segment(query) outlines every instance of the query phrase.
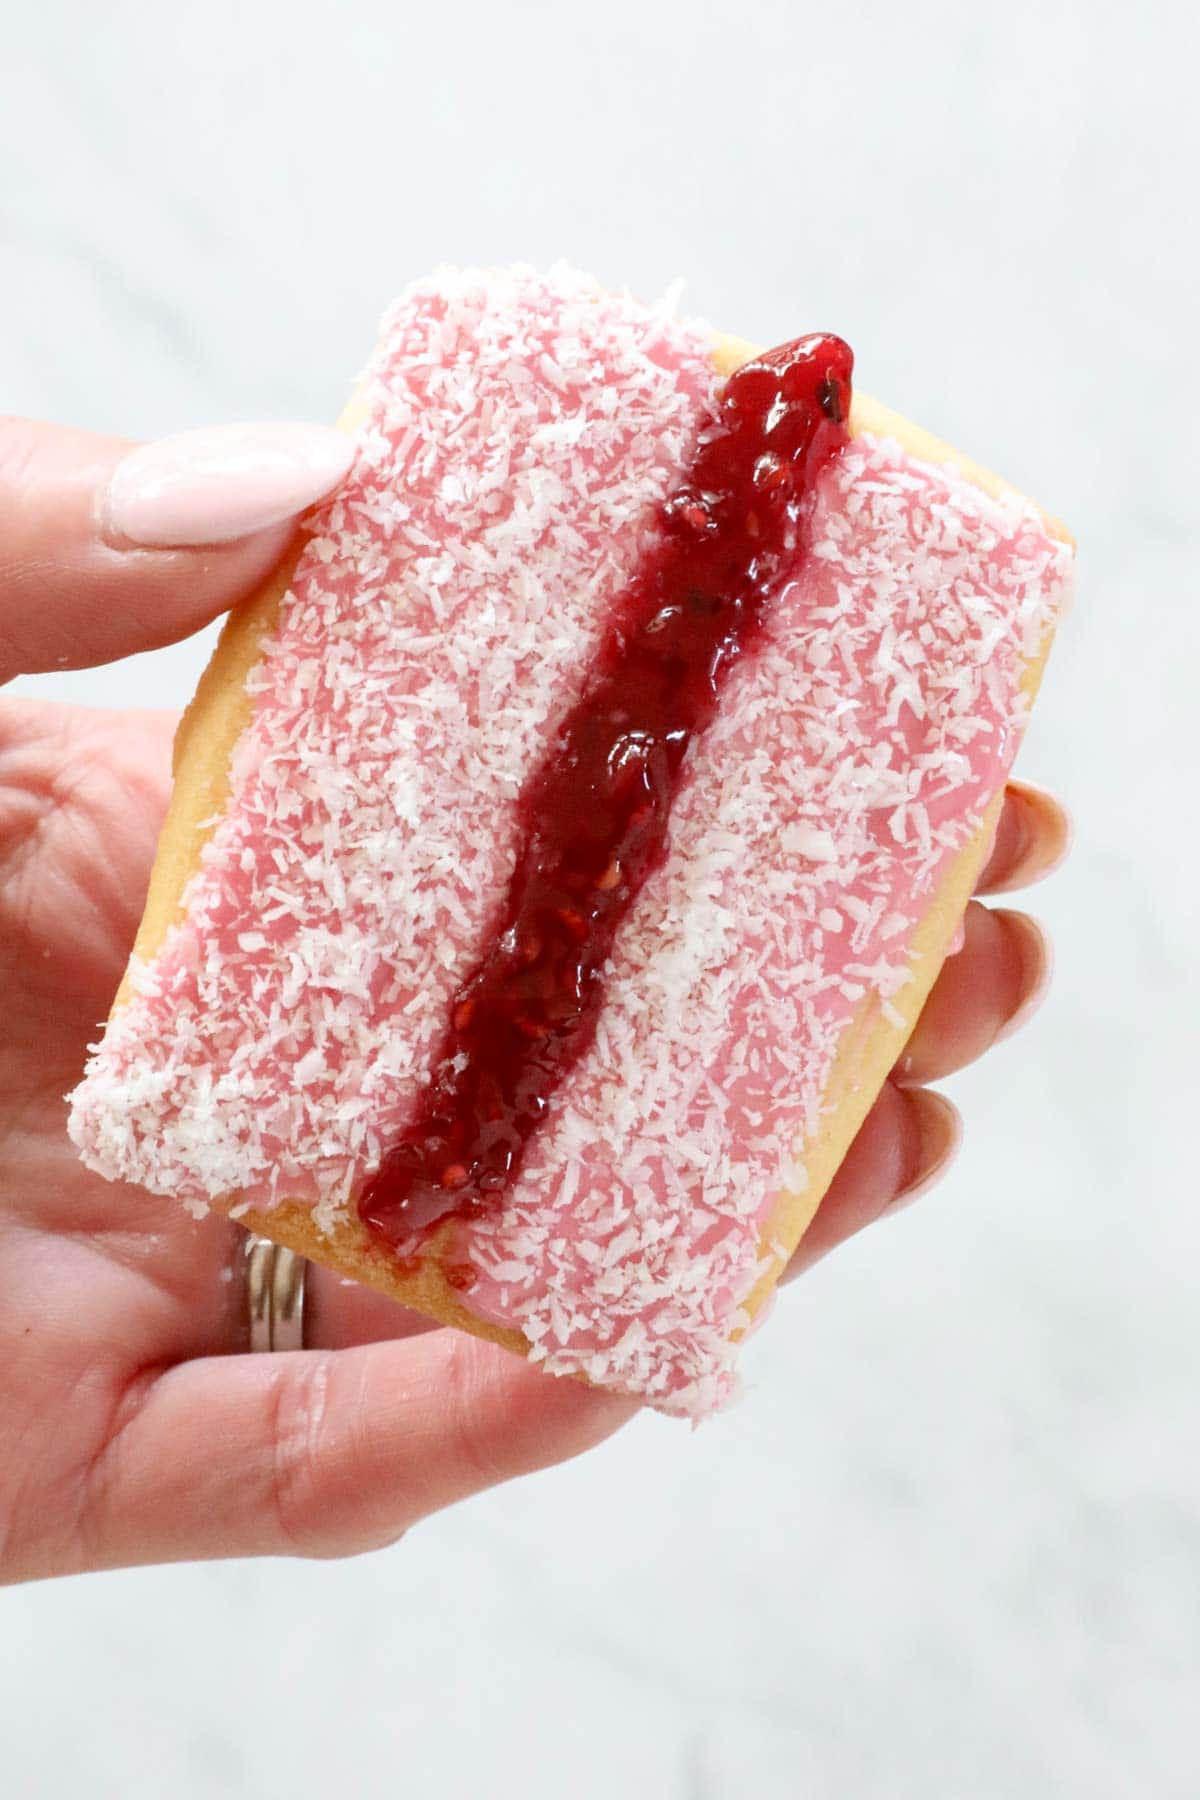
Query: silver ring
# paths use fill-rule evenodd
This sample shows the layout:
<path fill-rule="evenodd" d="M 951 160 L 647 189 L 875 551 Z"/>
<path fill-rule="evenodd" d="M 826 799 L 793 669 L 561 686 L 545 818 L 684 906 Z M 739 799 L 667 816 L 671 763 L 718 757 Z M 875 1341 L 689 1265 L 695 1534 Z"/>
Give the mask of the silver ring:
<path fill-rule="evenodd" d="M 249 1329 L 249 1347 L 252 1352 L 297 1350 L 303 1348 L 304 1298 L 307 1261 L 286 1247 L 249 1233 L 246 1248 L 246 1286 Z"/>

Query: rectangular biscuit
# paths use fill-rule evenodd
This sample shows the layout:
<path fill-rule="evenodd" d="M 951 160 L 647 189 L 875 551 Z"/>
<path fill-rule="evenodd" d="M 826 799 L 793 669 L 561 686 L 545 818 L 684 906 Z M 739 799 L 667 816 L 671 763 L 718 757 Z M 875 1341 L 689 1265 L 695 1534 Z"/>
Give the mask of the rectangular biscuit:
<path fill-rule="evenodd" d="M 995 828 L 1003 787 L 1070 578 L 1070 541 L 1062 527 L 955 451 L 859 394 L 850 415 L 851 443 L 819 479 L 809 555 L 691 760 L 672 816 L 671 853 L 635 902 L 615 945 L 596 1033 L 495 1217 L 438 1231 L 422 1256 L 397 1260 L 359 1222 L 354 1197 L 418 1101 L 446 1010 L 486 931 L 515 855 L 515 797 L 583 682 L 609 607 L 649 540 L 655 508 L 679 481 L 723 379 L 752 355 L 749 345 L 655 313 L 567 271 L 442 272 L 398 302 L 346 420 L 362 450 L 347 484 L 318 514 L 297 556 L 232 615 L 176 738 L 175 787 L 129 972 L 74 1106 L 71 1131 L 93 1168 L 232 1213 L 250 1227 L 434 1317 L 531 1355 L 550 1369 L 637 1392 L 665 1411 L 701 1414 L 728 1397 L 736 1345 L 760 1311 L 905 1041 L 957 929 Z"/>

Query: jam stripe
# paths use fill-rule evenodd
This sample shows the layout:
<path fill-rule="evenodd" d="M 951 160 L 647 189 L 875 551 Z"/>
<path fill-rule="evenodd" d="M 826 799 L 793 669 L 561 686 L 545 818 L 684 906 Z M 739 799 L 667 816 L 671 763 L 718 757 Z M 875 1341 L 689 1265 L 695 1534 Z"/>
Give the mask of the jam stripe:
<path fill-rule="evenodd" d="M 670 813 L 690 746 L 713 718 L 726 676 L 753 648 L 772 596 L 801 566 L 814 479 L 847 438 L 852 355 L 840 338 L 814 333 L 760 356 L 733 374 L 722 393 L 718 422 L 701 444 L 687 478 L 661 507 L 659 536 L 617 605 L 587 689 L 562 726 L 554 752 L 528 781 L 518 801 L 521 842 L 502 917 L 477 967 L 455 998 L 426 1100 L 360 1195 L 359 1215 L 373 1234 L 399 1254 L 410 1256 L 423 1235 L 448 1217 L 475 1217 L 493 1206 L 519 1173 L 527 1145 L 553 1106 L 555 1092 L 592 1039 L 614 936 L 641 888 L 667 852 Z M 469 1264 L 457 1284 L 470 1286 Z"/>

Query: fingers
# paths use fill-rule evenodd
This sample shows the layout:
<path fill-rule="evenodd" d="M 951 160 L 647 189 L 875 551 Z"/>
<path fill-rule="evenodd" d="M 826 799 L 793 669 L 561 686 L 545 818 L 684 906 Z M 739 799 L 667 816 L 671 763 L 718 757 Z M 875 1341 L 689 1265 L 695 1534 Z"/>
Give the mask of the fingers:
<path fill-rule="evenodd" d="M 990 857 L 975 887 L 978 895 L 1004 893 L 1033 884 L 1053 872 L 1068 855 L 1073 832 L 1069 815 L 1058 800 L 1046 790 L 1021 782 L 1011 781 L 1007 784 L 1004 801 Z"/>
<path fill-rule="evenodd" d="M 888 1080 L 871 1109 L 781 1279 L 781 1284 L 793 1279 L 833 1249 L 889 1211 L 918 1198 L 947 1171 L 961 1144 L 962 1124 L 958 1110 L 941 1094 L 919 1088 L 903 1090 Z"/>
<path fill-rule="evenodd" d="M 172 642 L 189 635 L 252 590 L 278 564 L 293 536 L 296 516 L 339 484 L 353 457 L 351 441 L 338 431 L 315 426 L 271 425 L 188 433 L 137 449 L 124 440 L 18 419 L 0 420 L 0 681 L 21 673 L 87 666 Z"/>
<path fill-rule="evenodd" d="M 910 1039 L 893 1072 L 893 1079 L 904 1085 L 921 1086 L 966 1066 L 1025 1023 L 1043 1001 L 1050 982 L 1052 959 L 1049 941 L 1037 922 L 1022 912 L 987 908 L 973 901 L 964 915 L 962 948 L 944 963 Z"/>
<path fill-rule="evenodd" d="M 336 1556 L 383 1546 L 425 1515 L 496 1483 L 573 1456 L 606 1437 L 637 1410 L 634 1403 L 565 1379 L 552 1379 L 499 1347 L 448 1329 L 400 1342 L 376 1343 L 344 1351 L 234 1356 L 185 1362 L 152 1380 L 128 1400 L 108 1448 L 94 1466 L 81 1524 L 91 1566 L 240 1555 Z"/>
<path fill-rule="evenodd" d="M 399 1304 L 383 1293 L 340 1276 L 316 1264 L 309 1263 L 305 1280 L 304 1343 L 311 1348 L 333 1349 L 412 1336 L 438 1328 L 436 1322 Z"/>
<path fill-rule="evenodd" d="M 2 1035 L 10 1044 L 21 1008 L 30 1007 L 42 1049 L 59 1040 L 76 1060 L 108 1008 L 142 911 L 147 877 L 169 788 L 172 716 L 165 713 L 119 713 L 70 707 L 0 694 L 0 961 L 7 1004 Z"/>
<path fill-rule="evenodd" d="M 1038 923 L 1023 913 L 971 903 L 964 918 L 962 947 L 944 963 L 905 1050 L 852 1145 L 782 1279 L 790 1279 L 885 1212 L 919 1197 L 948 1169 L 961 1139 L 961 1119 L 950 1102 L 924 1085 L 972 1062 L 993 1044 L 1014 1033 L 1040 1005 L 1050 982 L 1050 944 Z"/>

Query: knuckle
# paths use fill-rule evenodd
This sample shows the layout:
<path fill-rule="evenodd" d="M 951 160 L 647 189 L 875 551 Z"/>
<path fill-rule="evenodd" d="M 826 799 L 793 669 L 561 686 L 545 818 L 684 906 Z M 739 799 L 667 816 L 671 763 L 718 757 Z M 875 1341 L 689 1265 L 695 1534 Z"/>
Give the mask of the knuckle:
<path fill-rule="evenodd" d="M 309 1557 L 336 1554 L 330 1543 L 329 1523 L 324 1517 L 321 1505 L 320 1446 L 326 1408 L 328 1372 L 324 1359 L 312 1362 L 288 1359 L 271 1370 L 275 1378 L 268 1392 L 267 1440 L 270 1447 L 269 1496 L 283 1548 L 293 1554 Z"/>
<path fill-rule="evenodd" d="M 339 1417 L 335 1432 L 330 1407 L 331 1357 L 307 1353 L 278 1372 L 269 1397 L 268 1437 L 272 1449 L 269 1473 L 270 1501 L 283 1551 L 312 1560 L 337 1559 L 384 1547 L 402 1538 L 408 1520 L 396 1519 L 393 1509 L 379 1507 L 379 1483 L 373 1477 L 370 1441 L 355 1429 L 353 1418 Z"/>
<path fill-rule="evenodd" d="M 452 1401 L 447 1420 L 448 1435 L 467 1491 L 474 1492 L 496 1485 L 513 1473 L 503 1453 L 494 1428 L 495 1408 L 485 1403 L 486 1370 L 492 1366 L 483 1341 L 475 1337 L 457 1333 L 452 1336 L 448 1349 L 447 1392 Z"/>

